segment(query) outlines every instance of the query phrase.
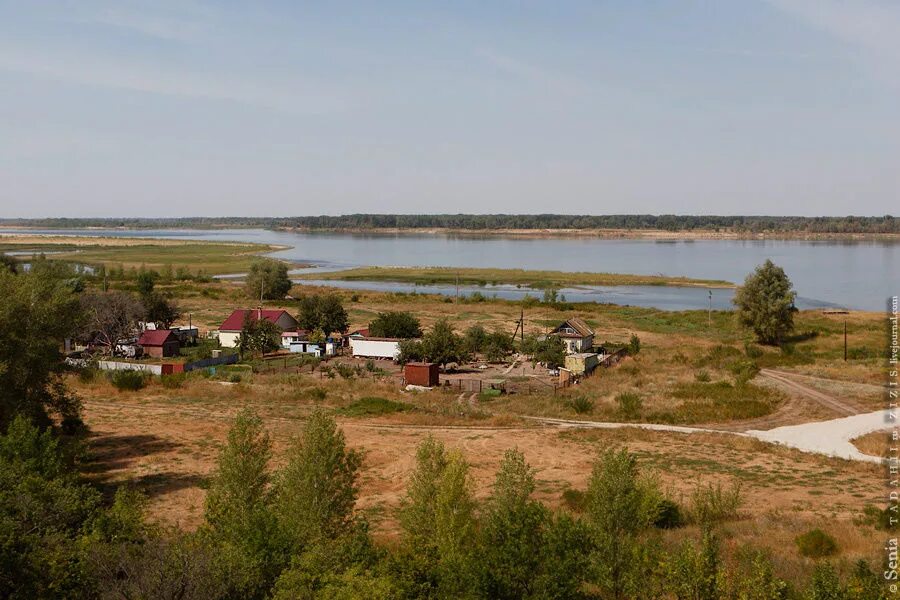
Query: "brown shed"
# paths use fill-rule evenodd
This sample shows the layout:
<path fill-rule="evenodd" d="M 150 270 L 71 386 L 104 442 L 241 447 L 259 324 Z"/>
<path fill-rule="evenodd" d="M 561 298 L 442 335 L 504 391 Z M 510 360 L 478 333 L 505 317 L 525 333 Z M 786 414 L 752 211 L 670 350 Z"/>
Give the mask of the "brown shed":
<path fill-rule="evenodd" d="M 435 363 L 406 363 L 404 370 L 404 377 L 407 384 L 426 387 L 434 387 L 439 385 L 439 366 Z"/>
<path fill-rule="evenodd" d="M 171 330 L 147 330 L 142 333 L 138 341 L 138 345 L 142 347 L 145 354 L 157 358 L 177 356 L 179 354 L 180 344 L 178 336 Z"/>

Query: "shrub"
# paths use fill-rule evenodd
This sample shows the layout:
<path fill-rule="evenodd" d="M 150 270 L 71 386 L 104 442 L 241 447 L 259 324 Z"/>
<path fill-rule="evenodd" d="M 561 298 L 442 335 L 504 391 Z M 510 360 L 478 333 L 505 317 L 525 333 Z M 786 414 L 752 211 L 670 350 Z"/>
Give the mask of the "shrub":
<path fill-rule="evenodd" d="M 706 383 L 711 382 L 711 377 L 707 371 L 701 369 L 695 373 L 695 378 L 697 382 Z"/>
<path fill-rule="evenodd" d="M 696 523 L 709 524 L 731 520 L 737 518 L 739 509 L 742 503 L 741 486 L 739 482 L 735 482 L 730 488 L 726 488 L 719 484 L 713 484 L 699 485 L 694 491 L 691 498 L 691 516 Z"/>
<path fill-rule="evenodd" d="M 643 407 L 643 402 L 641 398 L 638 394 L 631 392 L 624 392 L 616 395 L 616 401 L 622 414 L 628 418 L 636 418 L 640 413 Z"/>
<path fill-rule="evenodd" d="M 876 529 L 886 531 L 893 531 L 898 529 L 898 525 L 892 522 L 893 514 L 890 508 L 881 509 L 876 506 L 870 505 L 866 505 L 864 509 L 864 514 L 863 523 L 874 526 Z"/>
<path fill-rule="evenodd" d="M 90 383 L 96 379 L 97 371 L 93 368 L 89 367 L 85 367 L 78 370 L 78 378 L 81 383 Z"/>
<path fill-rule="evenodd" d="M 321 401 L 325 399 L 327 395 L 327 391 L 324 389 L 319 387 L 315 387 L 309 390 L 309 394 L 313 399 Z"/>
<path fill-rule="evenodd" d="M 239 383 L 243 380 L 241 375 L 237 373 L 234 373 L 230 375 L 228 381 L 231 383 L 235 383 L 233 384 Z"/>
<path fill-rule="evenodd" d="M 161 376 L 160 381 L 163 387 L 170 389 L 174 389 L 182 387 L 183 384 L 186 379 L 186 373 L 174 373 Z"/>
<path fill-rule="evenodd" d="M 757 375 L 760 369 L 754 361 L 750 360 L 738 360 L 729 365 L 728 369 L 734 375 L 736 386 L 743 386 Z"/>
<path fill-rule="evenodd" d="M 753 359 L 760 358 L 763 354 L 762 349 L 758 345 L 747 342 L 744 346 L 746 357 Z"/>
<path fill-rule="evenodd" d="M 119 391 L 135 391 L 143 388 L 146 383 L 146 375 L 140 371 L 132 370 L 121 370 L 114 371 L 110 377 L 112 383 Z"/>
<path fill-rule="evenodd" d="M 345 364 L 336 364 L 334 368 L 341 377 L 345 379 L 351 379 L 354 377 L 355 371 L 352 366 Z"/>
<path fill-rule="evenodd" d="M 584 414 L 592 412 L 594 407 L 594 401 L 591 399 L 583 395 L 572 397 L 567 403 L 572 410 L 578 414 Z"/>
<path fill-rule="evenodd" d="M 364 397 L 339 410 L 341 414 L 352 417 L 375 416 L 407 411 L 413 408 L 408 404 L 379 397 Z"/>
<path fill-rule="evenodd" d="M 681 513 L 681 509 L 676 501 L 665 498 L 660 500 L 657 506 L 657 516 L 653 524 L 657 529 L 672 529 L 680 527 L 685 523 Z"/>
<path fill-rule="evenodd" d="M 641 343 L 639 338 L 636 334 L 632 334 L 629 341 L 628 348 L 628 354 L 631 356 L 635 356 L 640 352 L 641 348 Z"/>
<path fill-rule="evenodd" d="M 818 528 L 815 528 L 797 537 L 795 541 L 798 547 L 798 551 L 802 556 L 810 558 L 820 558 L 834 555 L 838 549 L 837 544 L 833 537 Z"/>
<path fill-rule="evenodd" d="M 562 492 L 562 499 L 565 506 L 573 512 L 580 513 L 584 511 L 587 503 L 587 495 L 585 491 L 572 488 L 568 488 Z"/>

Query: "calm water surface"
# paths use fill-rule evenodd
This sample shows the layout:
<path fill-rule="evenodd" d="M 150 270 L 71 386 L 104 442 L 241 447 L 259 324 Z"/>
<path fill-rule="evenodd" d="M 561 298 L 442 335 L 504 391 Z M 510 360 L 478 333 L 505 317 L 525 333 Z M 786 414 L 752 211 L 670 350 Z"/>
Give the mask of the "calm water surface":
<path fill-rule="evenodd" d="M 333 267 L 368 265 L 391 266 L 440 266 L 512 268 L 669 275 L 740 282 L 753 268 L 768 258 L 784 268 L 793 281 L 803 307 L 836 306 L 870 310 L 884 310 L 889 295 L 900 293 L 900 243 L 883 241 L 705 240 L 670 241 L 581 238 L 513 238 L 468 236 L 301 233 L 246 229 L 228 230 L 33 230 L 37 233 L 256 242 L 292 246 L 287 250 L 274 253 L 275 257 Z M 565 290 L 568 301 L 594 300 L 674 310 L 707 307 L 707 290 L 701 289 L 646 286 L 589 287 Z M 433 291 L 439 293 L 456 293 L 453 286 L 417 286 L 378 282 L 330 282 L 347 288 Z M 483 294 L 519 298 L 527 291 L 507 286 L 462 289 L 465 293 L 479 288 Z M 728 308 L 730 291 L 714 290 L 713 307 Z"/>

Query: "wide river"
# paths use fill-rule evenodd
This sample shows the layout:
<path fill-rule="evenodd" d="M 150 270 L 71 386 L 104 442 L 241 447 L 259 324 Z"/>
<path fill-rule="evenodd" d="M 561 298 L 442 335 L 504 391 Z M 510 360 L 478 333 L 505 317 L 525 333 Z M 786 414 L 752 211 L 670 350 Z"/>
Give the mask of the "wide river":
<path fill-rule="evenodd" d="M 889 295 L 900 293 L 900 242 L 880 241 L 718 240 L 663 241 L 640 239 L 559 238 L 531 238 L 461 235 L 296 233 L 255 229 L 207 230 L 36 230 L 32 232 L 68 235 L 173 238 L 177 239 L 252 242 L 291 246 L 272 255 L 276 257 L 330 268 L 362 265 L 478 267 L 664 275 L 741 282 L 753 268 L 769 258 L 786 270 L 798 291 L 800 308 L 836 306 L 877 311 L 885 310 Z M 708 293 L 706 289 L 652 286 L 584 287 L 562 290 L 569 301 L 598 301 L 675 310 L 707 307 Z M 454 286 L 417 286 L 379 282 L 332 282 L 347 288 L 455 293 Z M 511 286 L 486 286 L 480 293 L 518 299 L 528 292 Z M 731 290 L 713 290 L 713 308 L 730 308 Z M 463 288 L 465 294 L 480 288 Z"/>

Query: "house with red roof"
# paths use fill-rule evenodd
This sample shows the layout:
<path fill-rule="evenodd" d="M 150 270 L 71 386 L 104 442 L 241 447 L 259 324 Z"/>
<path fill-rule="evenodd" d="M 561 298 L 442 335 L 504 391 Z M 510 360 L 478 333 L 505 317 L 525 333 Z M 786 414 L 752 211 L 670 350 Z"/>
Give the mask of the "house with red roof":
<path fill-rule="evenodd" d="M 266 320 L 274 324 L 282 331 L 297 331 L 299 327 L 298 321 L 285 310 L 275 309 L 237 309 L 220 325 L 218 337 L 220 346 L 230 348 L 237 347 L 239 338 L 245 321 L 249 316 L 250 321 Z"/>
<path fill-rule="evenodd" d="M 158 358 L 178 356 L 180 351 L 180 341 L 178 336 L 173 330 L 165 329 L 159 329 L 157 330 L 145 330 L 138 339 L 137 345 L 141 347 L 145 355 Z"/>

